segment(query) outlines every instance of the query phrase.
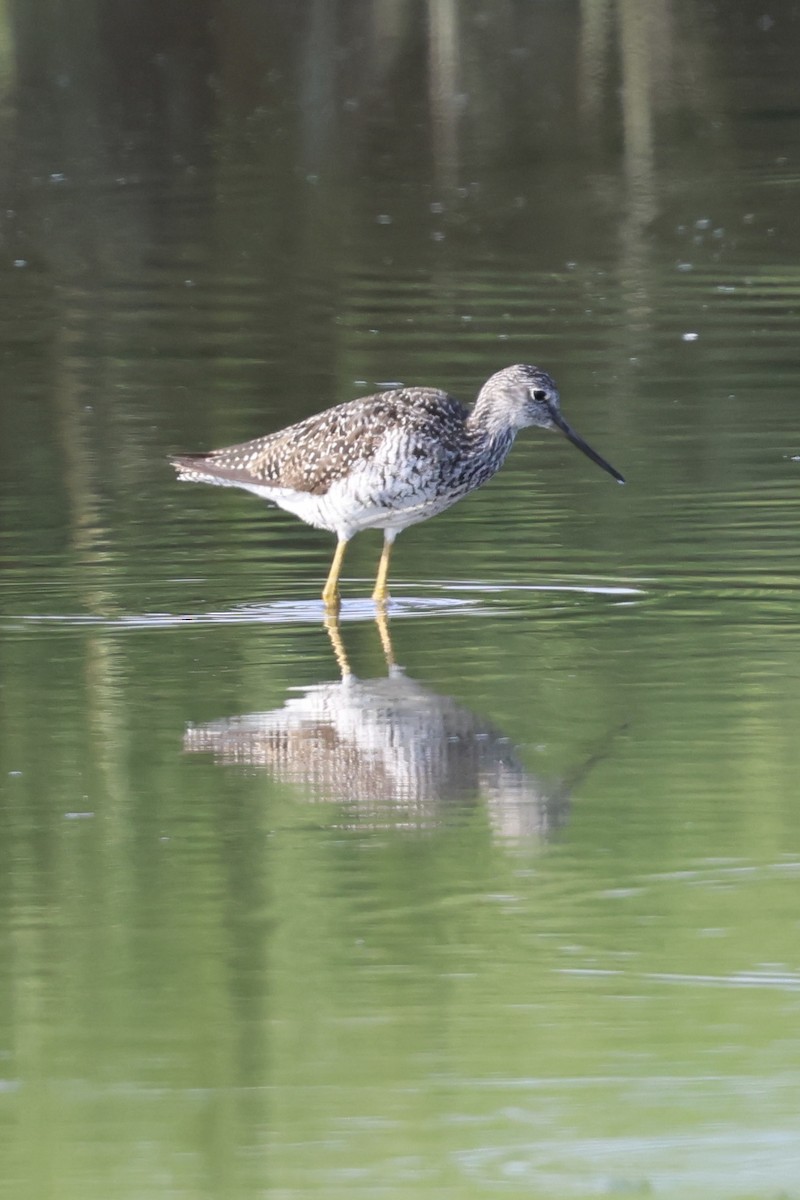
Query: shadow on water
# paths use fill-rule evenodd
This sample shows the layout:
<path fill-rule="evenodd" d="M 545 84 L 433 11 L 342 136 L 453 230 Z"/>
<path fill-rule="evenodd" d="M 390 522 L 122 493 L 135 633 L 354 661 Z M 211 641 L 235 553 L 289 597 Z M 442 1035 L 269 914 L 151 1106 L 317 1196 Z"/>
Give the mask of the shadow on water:
<path fill-rule="evenodd" d="M 569 774 L 559 779 L 544 779 L 527 771 L 510 739 L 481 715 L 409 677 L 396 663 L 386 616 L 378 614 L 377 623 L 387 667 L 387 675 L 363 680 L 352 673 L 338 622 L 331 619 L 325 623 L 341 674 L 340 680 L 301 688 L 279 708 L 221 719 L 188 728 L 183 745 L 189 753 L 211 753 L 217 763 L 265 770 L 280 782 L 296 788 L 313 801 L 344 805 L 351 821 L 366 828 L 429 829 L 445 824 L 452 815 L 479 804 L 485 806 L 493 836 L 506 843 L 529 846 L 548 841 L 569 818 L 571 794 L 597 763 L 607 756 L 616 730 L 605 736 L 602 746 L 582 758 Z"/>

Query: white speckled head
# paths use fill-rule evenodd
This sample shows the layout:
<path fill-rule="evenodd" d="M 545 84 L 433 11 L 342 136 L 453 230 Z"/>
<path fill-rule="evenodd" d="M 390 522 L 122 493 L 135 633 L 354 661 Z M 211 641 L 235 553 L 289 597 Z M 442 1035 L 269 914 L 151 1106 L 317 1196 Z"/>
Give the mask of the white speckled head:
<path fill-rule="evenodd" d="M 477 403 L 489 401 L 494 408 L 501 408 L 509 421 L 517 430 L 533 425 L 545 428 L 556 428 L 552 411 L 558 411 L 560 403 L 559 392 L 553 379 L 548 373 L 532 365 L 516 364 L 503 369 L 489 378 L 481 390 Z"/>
<path fill-rule="evenodd" d="M 575 446 L 620 483 L 625 482 L 622 476 L 575 432 L 561 414 L 559 393 L 553 378 L 542 369 L 528 364 L 515 364 L 495 373 L 484 385 L 479 394 L 475 409 L 495 414 L 515 430 L 535 426 L 562 432 Z"/>

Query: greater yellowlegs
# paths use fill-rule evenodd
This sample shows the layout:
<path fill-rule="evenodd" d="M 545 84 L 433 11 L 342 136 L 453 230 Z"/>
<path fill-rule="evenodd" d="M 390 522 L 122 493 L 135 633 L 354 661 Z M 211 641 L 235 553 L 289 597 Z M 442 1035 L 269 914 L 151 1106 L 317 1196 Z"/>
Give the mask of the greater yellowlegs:
<path fill-rule="evenodd" d="M 537 367 L 522 364 L 508 367 L 488 378 L 471 410 L 442 390 L 423 387 L 398 388 L 338 405 L 273 434 L 206 453 L 171 458 L 179 479 L 247 489 L 297 516 L 310 525 L 335 533 L 338 541 L 322 596 L 328 611 L 339 611 L 339 581 L 346 544 L 357 532 L 373 528 L 382 530 L 385 538 L 372 599 L 381 606 L 388 598 L 387 582 L 392 545 L 399 532 L 444 510 L 491 478 L 503 463 L 519 430 L 530 425 L 561 431 L 580 450 L 622 484 L 625 479 L 572 429 L 560 412 L 559 393 L 551 376 Z"/>

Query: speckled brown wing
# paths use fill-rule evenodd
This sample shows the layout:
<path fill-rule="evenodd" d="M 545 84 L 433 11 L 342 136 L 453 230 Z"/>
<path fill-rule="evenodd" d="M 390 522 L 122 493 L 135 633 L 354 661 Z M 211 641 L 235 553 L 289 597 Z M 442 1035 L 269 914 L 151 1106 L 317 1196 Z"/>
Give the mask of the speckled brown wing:
<path fill-rule="evenodd" d="M 357 463 L 367 461 L 374 457 L 388 429 L 400 427 L 424 436 L 433 423 L 442 435 L 441 420 L 445 413 L 457 428 L 463 425 L 465 411 L 458 401 L 436 389 L 399 389 L 358 399 L 332 408 L 276 433 L 200 455 L 189 455 L 173 458 L 173 464 L 188 478 L 210 475 L 232 484 L 257 484 L 324 496 L 334 482 L 347 476 Z"/>

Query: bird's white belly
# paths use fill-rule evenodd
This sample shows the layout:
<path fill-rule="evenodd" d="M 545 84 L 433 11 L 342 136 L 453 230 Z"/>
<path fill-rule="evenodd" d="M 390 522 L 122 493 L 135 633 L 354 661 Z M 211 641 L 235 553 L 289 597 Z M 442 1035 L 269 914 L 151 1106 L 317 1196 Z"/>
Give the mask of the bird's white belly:
<path fill-rule="evenodd" d="M 395 534 L 446 509 L 460 497 L 450 494 L 438 495 L 431 481 L 410 474 L 399 478 L 377 461 L 362 464 L 346 476 L 332 483 L 325 494 L 319 495 L 266 485 L 245 485 L 247 489 L 297 516 L 310 525 L 328 530 L 345 540 L 366 529 L 381 529 Z"/>

